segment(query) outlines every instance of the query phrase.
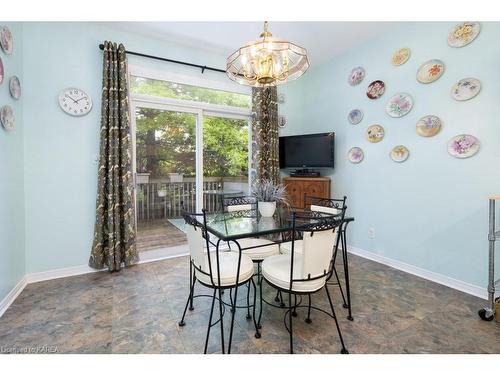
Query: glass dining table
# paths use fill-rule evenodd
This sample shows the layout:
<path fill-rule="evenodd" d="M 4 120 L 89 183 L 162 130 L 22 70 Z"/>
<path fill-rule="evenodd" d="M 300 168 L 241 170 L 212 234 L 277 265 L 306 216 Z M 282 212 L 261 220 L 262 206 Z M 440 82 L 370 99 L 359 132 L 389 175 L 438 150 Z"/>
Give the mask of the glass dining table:
<path fill-rule="evenodd" d="M 323 220 L 339 220 L 340 235 L 339 246 L 342 256 L 344 275 L 344 280 L 345 292 L 336 273 L 336 278 L 340 289 L 343 301 L 343 307 L 348 309 L 347 319 L 352 321 L 351 301 L 347 250 L 346 233 L 348 224 L 354 221 L 354 217 L 345 217 L 342 219 L 341 215 L 335 215 L 320 213 L 316 211 L 304 210 L 296 210 L 292 208 L 284 206 L 278 206 L 275 213 L 272 217 L 263 217 L 255 210 L 227 212 L 206 213 L 207 231 L 219 240 L 217 244 L 223 242 L 231 243 L 236 242 L 240 239 L 256 237 L 264 237 L 270 239 L 276 243 L 286 242 L 291 240 L 293 225 L 293 216 L 296 215 L 295 226 L 295 230 L 298 232 L 306 230 L 313 224 L 318 224 Z M 246 251 L 243 247 L 242 252 Z"/>

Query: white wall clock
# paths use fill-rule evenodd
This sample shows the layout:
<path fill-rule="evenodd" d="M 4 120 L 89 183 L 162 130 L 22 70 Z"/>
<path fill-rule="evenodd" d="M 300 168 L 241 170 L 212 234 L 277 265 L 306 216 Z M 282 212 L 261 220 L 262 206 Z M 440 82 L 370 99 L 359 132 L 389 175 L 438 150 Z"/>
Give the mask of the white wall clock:
<path fill-rule="evenodd" d="M 76 88 L 66 88 L 61 91 L 59 95 L 59 104 L 62 110 L 68 114 L 74 116 L 83 116 L 89 113 L 92 108 L 92 101 L 90 96 L 84 91 L 80 89 Z"/>

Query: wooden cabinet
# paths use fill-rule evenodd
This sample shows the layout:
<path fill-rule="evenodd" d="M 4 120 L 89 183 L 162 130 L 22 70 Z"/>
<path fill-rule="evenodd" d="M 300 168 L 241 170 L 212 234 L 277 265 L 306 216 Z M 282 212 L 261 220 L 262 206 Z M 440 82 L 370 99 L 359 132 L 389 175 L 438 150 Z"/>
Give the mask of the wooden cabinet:
<path fill-rule="evenodd" d="M 325 198 L 330 198 L 330 190 L 331 182 L 329 177 L 286 177 L 282 180 L 286 188 L 288 199 L 292 207 L 297 208 L 304 208 L 304 195 Z"/>

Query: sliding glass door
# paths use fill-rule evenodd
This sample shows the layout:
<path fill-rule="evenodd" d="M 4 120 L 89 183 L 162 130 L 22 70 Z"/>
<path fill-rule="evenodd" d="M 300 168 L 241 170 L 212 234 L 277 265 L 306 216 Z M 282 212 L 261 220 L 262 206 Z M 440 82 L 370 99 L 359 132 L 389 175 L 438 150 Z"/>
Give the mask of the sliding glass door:
<path fill-rule="evenodd" d="M 248 117 L 192 110 L 159 104 L 138 103 L 133 105 L 135 150 L 135 183 L 137 234 L 139 251 L 167 248 L 186 244 L 182 214 L 183 209 L 193 212 L 200 212 L 203 207 L 209 212 L 220 210 L 223 196 L 248 195 L 249 137 Z"/>
<path fill-rule="evenodd" d="M 183 209 L 193 212 L 200 212 L 203 207 L 210 213 L 220 209 L 223 194 L 248 194 L 249 119 L 251 112 L 251 98 L 249 89 L 231 83 L 183 76 L 172 76 L 166 72 L 150 71 L 135 67 L 131 69 L 130 79 L 133 150 L 134 154 L 136 211 L 138 247 L 140 251 L 169 248 L 186 244 L 182 214 Z"/>

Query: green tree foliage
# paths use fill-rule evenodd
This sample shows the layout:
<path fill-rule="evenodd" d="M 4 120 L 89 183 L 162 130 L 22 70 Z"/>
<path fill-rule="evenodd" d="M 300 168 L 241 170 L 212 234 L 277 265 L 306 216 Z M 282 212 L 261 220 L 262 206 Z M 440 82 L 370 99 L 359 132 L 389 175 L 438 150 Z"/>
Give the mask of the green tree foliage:
<path fill-rule="evenodd" d="M 181 173 L 188 177 L 195 177 L 195 150 L 196 116 L 192 114 L 145 108 L 138 108 L 136 112 L 137 171 L 149 173 L 151 178 L 167 177 L 169 173 Z M 248 126 L 247 121 L 216 117 L 204 117 L 203 139 L 204 177 L 232 177 L 248 175 Z M 158 96 L 201 101 L 209 103 L 221 104 L 244 107 L 249 105 L 250 96 L 184 85 L 179 85 L 169 82 L 133 77 L 131 86 L 132 92 Z"/>

